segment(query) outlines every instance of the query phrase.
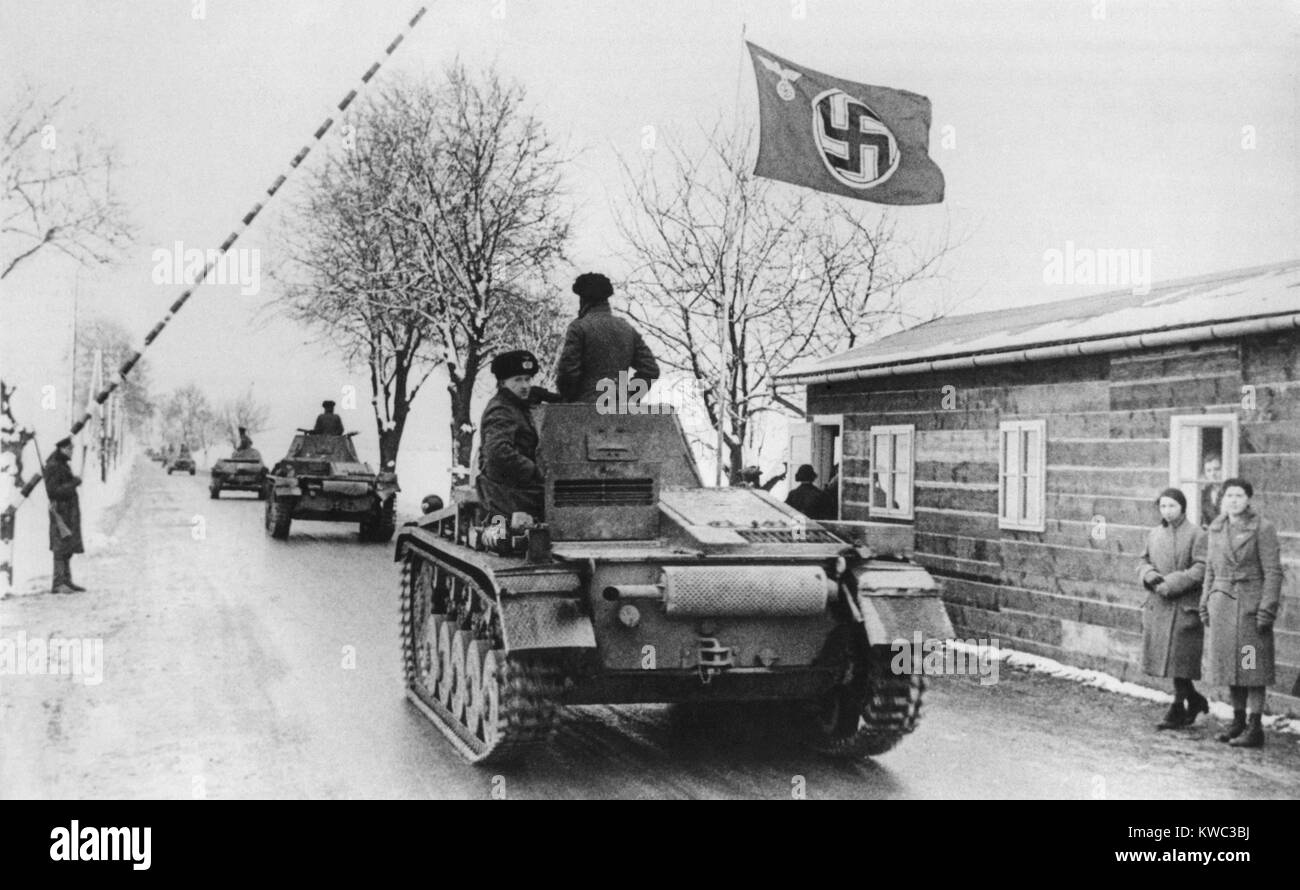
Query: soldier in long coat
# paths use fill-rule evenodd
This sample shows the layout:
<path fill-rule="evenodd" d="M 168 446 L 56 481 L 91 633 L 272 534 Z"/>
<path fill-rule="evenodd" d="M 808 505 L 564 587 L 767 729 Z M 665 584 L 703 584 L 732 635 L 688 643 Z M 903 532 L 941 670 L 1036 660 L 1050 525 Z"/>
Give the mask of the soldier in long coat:
<path fill-rule="evenodd" d="M 1205 532 L 1186 518 L 1186 497 L 1178 488 L 1167 488 L 1155 499 L 1163 521 L 1149 532 L 1139 566 L 1139 579 L 1148 592 L 1143 614 L 1143 669 L 1151 676 L 1173 678 L 1175 700 L 1157 729 L 1173 729 L 1191 725 L 1199 713 L 1208 713 L 1208 700 L 1195 690 L 1193 680 L 1200 678 L 1203 647 L 1203 630 L 1199 618 L 1199 599 L 1205 572 L 1206 542 Z"/>
<path fill-rule="evenodd" d="M 1254 487 L 1245 479 L 1235 478 L 1223 482 L 1220 514 L 1210 523 L 1207 562 L 1200 605 L 1200 618 L 1208 630 L 1206 650 L 1209 681 L 1228 685 L 1234 710 L 1234 722 L 1218 739 L 1240 747 L 1257 747 L 1265 743 L 1261 724 L 1265 687 L 1275 682 L 1273 625 L 1280 607 L 1282 576 L 1278 535 L 1275 526 L 1249 507 Z"/>
<path fill-rule="evenodd" d="M 602 394 L 602 388 L 618 383 L 621 372 L 632 370 L 630 378 L 644 381 L 646 391 L 661 373 L 652 352 L 634 327 L 623 318 L 613 315 L 608 302 L 614 291 L 608 278 L 598 273 L 585 273 L 576 279 L 571 290 L 580 297 L 579 315 L 568 327 L 556 372 L 557 389 L 565 401 L 595 403 Z"/>
<path fill-rule="evenodd" d="M 530 384 L 539 367 L 536 358 L 525 349 L 499 354 L 492 362 L 491 369 L 498 382 L 498 391 L 486 405 L 480 424 L 479 476 L 476 482 L 480 498 L 489 513 L 509 516 L 515 512 L 525 512 L 536 518 L 542 516 L 544 499 L 542 476 L 535 460 L 539 439 L 531 414 L 531 401 L 537 390 Z"/>
<path fill-rule="evenodd" d="M 50 529 L 49 534 L 49 546 L 53 556 L 52 593 L 63 594 L 84 591 L 84 587 L 73 583 L 70 565 L 71 557 L 84 552 L 81 529 L 81 519 L 77 489 L 82 480 L 74 475 L 70 467 L 73 445 L 71 438 L 65 438 L 56 443 L 56 449 L 45 464 L 43 478 L 49 502 Z"/>

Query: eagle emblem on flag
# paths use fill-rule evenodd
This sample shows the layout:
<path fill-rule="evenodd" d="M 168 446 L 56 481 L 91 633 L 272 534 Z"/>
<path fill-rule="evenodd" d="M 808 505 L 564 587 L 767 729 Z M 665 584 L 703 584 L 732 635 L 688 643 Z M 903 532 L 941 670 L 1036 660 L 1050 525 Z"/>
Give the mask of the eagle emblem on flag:
<path fill-rule="evenodd" d="M 779 63 L 764 57 L 758 56 L 759 61 L 770 71 L 776 74 L 778 78 L 776 89 L 778 96 L 787 102 L 794 99 L 796 95 L 793 83 L 802 76 L 801 72 L 786 68 Z"/>
<path fill-rule="evenodd" d="M 754 170 L 755 175 L 850 198 L 884 204 L 917 205 L 943 202 L 945 177 L 928 152 L 931 106 L 926 96 L 899 89 L 851 81 L 799 66 L 751 43 L 749 49 L 758 85 L 759 115 L 759 148 Z"/>

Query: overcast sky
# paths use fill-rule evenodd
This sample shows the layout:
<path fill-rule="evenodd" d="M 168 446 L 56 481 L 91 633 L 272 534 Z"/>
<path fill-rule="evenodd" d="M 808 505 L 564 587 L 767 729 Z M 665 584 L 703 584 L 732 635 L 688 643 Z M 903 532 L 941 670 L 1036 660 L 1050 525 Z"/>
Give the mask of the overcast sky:
<path fill-rule="evenodd" d="M 577 3 L 552 0 L 438 1 L 382 74 L 434 72 L 456 56 L 472 65 L 493 63 L 525 84 L 534 110 L 574 159 L 566 182 L 576 215 L 572 254 L 579 269 L 622 270 L 608 208 L 621 189 L 617 156 L 637 158 L 648 126 L 660 141 L 693 137 L 701 127 L 755 113 L 755 87 L 740 35 L 789 59 L 837 76 L 924 93 L 933 103 L 931 152 L 948 180 L 944 205 L 895 209 L 904 235 L 921 241 L 948 225 L 970 237 L 951 258 L 942 292 L 968 312 L 1071 297 L 1105 288 L 1043 284 L 1044 252 L 1067 247 L 1148 249 L 1157 281 L 1273 262 L 1300 255 L 1300 129 L 1297 125 L 1300 8 L 1289 2 L 1179 3 L 1088 0 L 1021 2 L 850 2 L 762 0 Z M 151 282 L 152 252 L 180 241 L 187 247 L 215 248 L 418 7 L 413 1 L 208 0 L 199 19 L 194 0 L 6 0 L 0 7 L 0 88 L 7 96 L 24 78 L 53 94 L 72 92 L 79 117 L 115 144 L 125 165 L 120 182 L 141 236 L 119 269 L 80 272 L 81 311 L 117 317 L 142 336 L 182 289 Z M 245 296 L 234 286 L 204 286 L 148 353 L 156 391 L 198 381 L 219 397 L 249 386 L 274 403 L 277 425 L 309 422 L 318 401 L 353 379 L 319 344 L 264 310 L 274 287 L 263 277 L 261 294 Z M 64 380 L 75 268 L 51 257 L 10 276 L 3 297 L 4 376 L 31 386 Z M 265 213 L 239 244 L 268 251 L 277 216 Z M 444 436 L 435 399 L 416 424 Z"/>

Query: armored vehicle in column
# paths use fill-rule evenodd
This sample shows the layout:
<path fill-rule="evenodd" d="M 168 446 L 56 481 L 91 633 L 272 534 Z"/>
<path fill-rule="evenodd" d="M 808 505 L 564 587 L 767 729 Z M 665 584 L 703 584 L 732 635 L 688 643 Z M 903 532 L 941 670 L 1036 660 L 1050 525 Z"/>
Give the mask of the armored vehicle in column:
<path fill-rule="evenodd" d="M 299 429 L 285 457 L 274 466 L 266 478 L 266 529 L 271 538 L 287 539 L 293 519 L 358 523 L 362 540 L 389 541 L 395 529 L 395 499 L 399 488 L 396 473 L 375 470 L 358 458 L 352 439 L 355 433 L 343 435 L 319 434 Z"/>
<path fill-rule="evenodd" d="M 548 743 L 565 704 L 760 701 L 796 705 L 771 709 L 800 723 L 812 748 L 839 758 L 878 755 L 893 747 L 918 724 L 924 683 L 921 674 L 890 670 L 895 641 L 948 640 L 954 633 L 932 577 L 898 553 L 874 552 L 801 515 L 760 489 L 704 487 L 677 417 L 673 413 L 600 414 L 593 405 L 563 404 L 536 410 L 541 443 L 537 457 L 545 479 L 545 517 L 490 516 L 471 494 L 446 507 L 435 497 L 422 518 L 401 528 L 395 551 L 401 566 L 401 631 L 408 698 L 473 763 L 499 762 Z"/>

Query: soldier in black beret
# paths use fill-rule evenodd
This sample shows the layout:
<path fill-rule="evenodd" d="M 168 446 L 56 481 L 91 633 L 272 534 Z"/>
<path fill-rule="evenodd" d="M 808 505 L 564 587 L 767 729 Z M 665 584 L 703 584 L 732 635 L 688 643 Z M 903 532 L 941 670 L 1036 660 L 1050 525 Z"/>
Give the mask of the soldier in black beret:
<path fill-rule="evenodd" d="M 43 478 L 49 502 L 49 545 L 53 555 L 52 593 L 65 594 L 84 591 L 85 588 L 73 582 L 70 565 L 71 556 L 84 552 L 81 529 L 78 488 L 83 481 L 71 472 L 70 463 L 73 453 L 73 441 L 67 437 L 56 443 L 56 449 L 45 464 Z"/>
<path fill-rule="evenodd" d="M 532 380 L 538 371 L 538 359 L 528 350 L 515 350 L 498 355 L 491 364 L 491 370 L 498 382 L 498 390 L 486 406 L 480 422 L 481 443 L 477 484 L 480 498 L 490 514 L 510 515 L 521 510 L 539 519 L 543 511 L 543 481 L 536 463 L 538 436 L 530 411 L 537 388 L 532 386 Z"/>
<path fill-rule="evenodd" d="M 575 280 L 571 290 L 580 298 L 579 316 L 568 326 L 556 373 L 557 389 L 565 401 L 595 403 L 601 395 L 602 381 L 618 382 L 620 372 L 632 371 L 631 377 L 643 380 L 647 389 L 661 374 L 653 354 L 636 329 L 626 320 L 612 314 L 608 301 L 613 293 L 612 283 L 601 273 L 584 273 Z"/>
<path fill-rule="evenodd" d="M 316 418 L 312 434 L 344 435 L 344 427 L 342 419 L 334 413 L 335 402 L 331 400 L 326 400 L 321 403 L 324 411 Z"/>

